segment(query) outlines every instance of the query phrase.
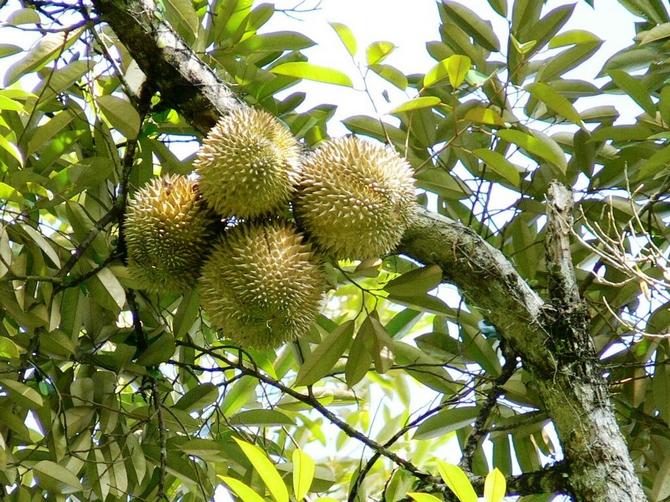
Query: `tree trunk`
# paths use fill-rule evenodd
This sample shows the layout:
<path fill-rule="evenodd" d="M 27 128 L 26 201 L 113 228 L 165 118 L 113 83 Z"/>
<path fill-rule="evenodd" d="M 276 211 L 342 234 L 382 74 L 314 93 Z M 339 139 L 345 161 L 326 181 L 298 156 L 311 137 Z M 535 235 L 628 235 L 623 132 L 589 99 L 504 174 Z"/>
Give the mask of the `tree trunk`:
<path fill-rule="evenodd" d="M 579 501 L 602 502 L 637 502 L 646 500 L 612 410 L 605 380 L 600 376 L 597 358 L 589 336 L 586 310 L 577 294 L 569 251 L 569 229 L 565 224 L 572 204 L 555 189 L 548 233 L 551 238 L 546 245 L 553 283 L 551 303 L 547 303 L 532 290 L 502 253 L 490 246 L 469 228 L 426 210 L 419 209 L 413 224 L 406 233 L 399 251 L 425 264 L 438 264 L 444 272 L 445 280 L 458 286 L 469 303 L 478 307 L 486 318 L 521 358 L 526 369 L 535 377 L 540 395 L 557 431 L 568 466 L 564 489 Z M 232 107 L 240 105 L 228 88 L 188 47 L 178 36 L 154 14 L 156 7 L 152 0 L 92 0 L 97 12 L 112 28 L 150 80 L 161 92 L 162 99 L 179 110 L 199 132 L 206 132 L 218 115 L 228 113 Z"/>

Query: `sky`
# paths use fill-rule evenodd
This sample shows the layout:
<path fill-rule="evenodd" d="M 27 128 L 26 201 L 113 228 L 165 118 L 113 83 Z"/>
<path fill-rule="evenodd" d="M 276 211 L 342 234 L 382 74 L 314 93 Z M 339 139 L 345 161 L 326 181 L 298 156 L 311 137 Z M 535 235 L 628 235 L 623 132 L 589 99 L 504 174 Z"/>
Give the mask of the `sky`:
<path fill-rule="evenodd" d="M 305 34 L 317 42 L 316 46 L 305 51 L 312 63 L 337 68 L 354 79 L 355 89 L 319 83 L 303 82 L 287 91 L 305 90 L 308 97 L 299 110 L 305 110 L 322 103 L 336 104 L 338 108 L 329 130 L 332 136 L 349 132 L 338 121 L 356 114 L 376 115 L 385 113 L 414 96 L 402 92 L 373 75 L 369 80 L 371 99 L 363 90 L 363 80 L 357 76 L 356 62 L 364 63 L 365 47 L 371 42 L 383 40 L 393 42 L 398 47 L 386 61 L 407 74 L 427 71 L 436 63 L 425 50 L 425 42 L 439 39 L 438 29 L 439 19 L 435 2 L 431 0 L 324 0 L 320 2 L 307 0 L 301 7 L 308 8 L 318 4 L 318 10 L 297 14 L 298 19 L 285 15 L 275 15 L 262 31 L 294 30 Z M 591 31 L 605 41 L 599 53 L 587 63 L 571 73 L 571 77 L 592 81 L 607 58 L 622 48 L 630 44 L 634 35 L 632 15 L 615 0 L 595 0 L 596 8 L 592 9 L 582 0 L 578 0 L 574 15 L 564 29 L 585 29 Z M 338 22 L 347 25 L 357 38 L 359 50 L 357 61 L 353 62 L 328 22 Z M 462 0 L 461 2 L 484 18 L 491 20 L 498 33 L 506 27 L 506 21 L 495 14 L 485 0 Z M 10 42 L 28 48 L 36 38 L 16 30 L 0 27 L 0 43 Z M 277 0 L 276 9 L 290 8 L 300 0 Z M 549 0 L 544 12 L 571 1 Z M 19 3 L 14 0 L 10 0 L 9 5 L 0 11 L 0 21 L 12 10 L 10 6 Z M 9 64 L 11 60 L 0 60 L 0 81 Z M 231 500 L 221 491 L 217 496 L 217 501 Z M 597 103 L 580 104 L 576 108 L 586 108 Z M 382 96 L 382 91 L 388 91 L 389 103 Z M 631 102 L 631 116 L 637 113 Z M 446 460 L 457 461 L 458 457 Z"/>

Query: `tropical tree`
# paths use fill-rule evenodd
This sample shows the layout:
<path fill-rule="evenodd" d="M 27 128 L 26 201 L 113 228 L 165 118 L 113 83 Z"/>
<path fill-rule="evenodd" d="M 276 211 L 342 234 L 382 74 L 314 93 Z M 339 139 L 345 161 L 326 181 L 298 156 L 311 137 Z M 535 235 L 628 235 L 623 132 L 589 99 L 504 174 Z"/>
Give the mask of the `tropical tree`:
<path fill-rule="evenodd" d="M 518 494 L 524 500 L 550 500 L 561 494 L 585 501 L 658 501 L 670 499 L 668 328 L 668 229 L 670 85 L 666 85 L 670 13 L 659 0 L 626 0 L 637 34 L 629 47 L 609 58 L 592 83 L 565 75 L 594 56 L 604 42 L 589 31 L 563 29 L 573 13 L 573 3 L 546 10 L 544 2 L 489 0 L 490 11 L 476 14 L 462 2 L 439 2 L 440 30 L 426 47 L 436 64 L 420 75 L 407 75 L 386 61 L 394 46 L 381 40 L 366 47 L 363 75 L 408 93 L 388 116 L 351 116 L 342 122 L 351 133 L 394 148 L 413 167 L 417 191 L 417 210 L 396 252 L 377 260 L 331 262 L 329 269 L 330 290 L 322 311 L 307 337 L 267 351 L 236 345 L 202 311 L 197 288 L 182 294 L 144 291 L 129 271 L 124 225 L 129 198 L 159 174 L 191 174 L 194 155 L 179 158 L 181 143 L 200 142 L 220 117 L 249 106 L 265 110 L 281 120 L 308 151 L 327 139 L 335 106 L 300 107 L 306 94 L 286 91 L 304 79 L 350 87 L 350 77 L 302 54 L 314 42 L 300 33 L 263 30 L 275 13 L 274 5 L 243 0 L 63 0 L 22 0 L 21 5 L 2 6 L 5 30 L 36 31 L 41 36 L 27 52 L 3 39 L 0 58 L 15 57 L 4 69 L 5 88 L 0 91 L 0 365 L 0 469 L 2 500 L 209 500 L 226 492 L 244 501 L 273 500 L 476 500 L 477 494 L 491 501 Z M 355 36 L 344 24 L 331 25 L 352 57 L 360 53 Z M 589 98 L 604 96 L 618 105 L 589 107 Z M 630 121 L 618 118 L 634 104 L 643 112 Z M 506 33 L 492 30 L 493 17 L 508 20 Z M 452 284 L 459 301 L 447 302 L 443 284 Z"/>

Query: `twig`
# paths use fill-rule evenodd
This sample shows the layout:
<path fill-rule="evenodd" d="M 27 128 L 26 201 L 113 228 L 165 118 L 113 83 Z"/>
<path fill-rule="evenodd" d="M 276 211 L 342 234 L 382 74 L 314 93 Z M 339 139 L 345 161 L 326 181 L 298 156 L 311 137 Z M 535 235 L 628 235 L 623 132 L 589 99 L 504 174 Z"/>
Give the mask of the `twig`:
<path fill-rule="evenodd" d="M 462 457 L 459 466 L 467 472 L 472 472 L 472 458 L 481 441 L 487 433 L 485 427 L 488 420 L 496 404 L 498 399 L 503 393 L 502 386 L 509 380 L 516 370 L 517 364 L 517 360 L 516 355 L 510 354 L 506 359 L 500 374 L 495 380 L 485 400 L 473 425 L 473 427 L 465 442 L 462 452 Z"/>

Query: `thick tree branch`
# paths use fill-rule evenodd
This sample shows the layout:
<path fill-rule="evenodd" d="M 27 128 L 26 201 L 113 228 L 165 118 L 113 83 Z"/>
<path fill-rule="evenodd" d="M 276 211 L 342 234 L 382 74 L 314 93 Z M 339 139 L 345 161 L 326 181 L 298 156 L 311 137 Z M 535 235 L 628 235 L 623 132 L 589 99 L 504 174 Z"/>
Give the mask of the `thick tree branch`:
<path fill-rule="evenodd" d="M 636 476 L 624 441 L 615 421 L 604 380 L 600 376 L 583 317 L 577 312 L 575 317 L 566 316 L 553 305 L 548 305 L 532 290 L 502 253 L 493 248 L 471 230 L 442 216 L 420 209 L 398 250 L 423 263 L 441 265 L 446 280 L 458 286 L 466 300 L 477 307 L 523 361 L 524 365 L 535 378 L 540 395 L 560 437 L 569 470 L 569 480 L 559 477 L 563 484 L 577 499 L 598 502 L 646 500 Z M 154 2 L 149 0 L 92 0 L 99 15 L 108 22 L 148 76 L 161 90 L 161 96 L 178 109 L 195 128 L 204 133 L 223 114 L 240 105 L 213 71 L 195 56 L 171 29 L 153 15 Z"/>
<path fill-rule="evenodd" d="M 205 134 L 221 116 L 240 104 L 229 89 L 203 61 L 195 55 L 179 36 L 157 16 L 157 6 L 153 0 L 94 0 L 93 4 L 103 19 L 110 24 L 121 41 L 128 49 L 152 83 L 161 89 L 161 98 L 169 105 L 177 108 L 198 131 Z"/>

